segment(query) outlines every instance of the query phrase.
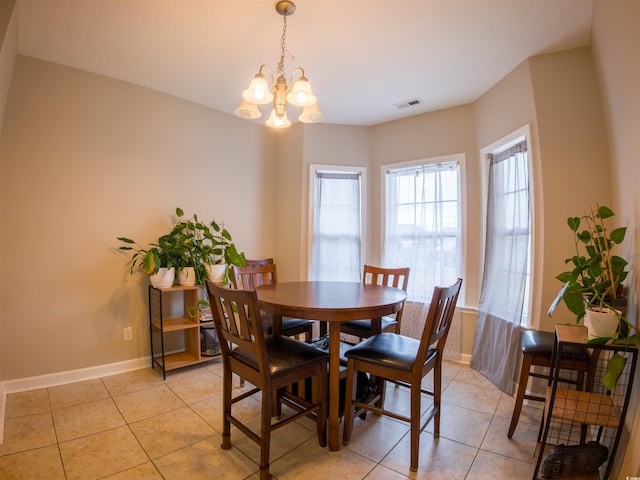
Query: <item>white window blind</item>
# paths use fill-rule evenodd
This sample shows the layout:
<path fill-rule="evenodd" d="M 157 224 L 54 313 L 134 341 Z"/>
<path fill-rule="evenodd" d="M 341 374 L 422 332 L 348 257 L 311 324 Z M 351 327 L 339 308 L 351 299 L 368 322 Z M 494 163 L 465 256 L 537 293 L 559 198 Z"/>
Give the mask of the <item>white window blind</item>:
<path fill-rule="evenodd" d="M 312 237 L 311 267 L 310 276 L 311 280 L 361 281 L 361 271 L 361 177 L 360 173 L 315 171 L 314 213 Z"/>

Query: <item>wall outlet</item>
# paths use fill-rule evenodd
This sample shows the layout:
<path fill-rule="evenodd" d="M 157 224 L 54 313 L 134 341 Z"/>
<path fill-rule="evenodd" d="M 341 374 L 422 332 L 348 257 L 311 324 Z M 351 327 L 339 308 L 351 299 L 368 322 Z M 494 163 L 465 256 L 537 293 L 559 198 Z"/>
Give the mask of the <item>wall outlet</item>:
<path fill-rule="evenodd" d="M 132 327 L 127 327 L 123 328 L 123 337 L 125 341 L 130 341 L 134 338 L 133 337 Z"/>

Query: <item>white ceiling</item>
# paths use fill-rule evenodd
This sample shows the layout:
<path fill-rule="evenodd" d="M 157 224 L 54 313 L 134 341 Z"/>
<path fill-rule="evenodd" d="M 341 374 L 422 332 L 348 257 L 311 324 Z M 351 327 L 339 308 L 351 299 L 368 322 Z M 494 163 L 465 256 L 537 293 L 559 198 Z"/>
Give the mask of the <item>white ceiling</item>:
<path fill-rule="evenodd" d="M 296 66 L 303 66 L 328 123 L 366 126 L 474 101 L 529 56 L 590 45 L 592 0 L 296 0 L 297 11 L 288 20 L 286 47 L 293 58 L 284 60 L 287 77 Z M 275 12 L 272 0 L 17 0 L 18 53 L 86 70 L 161 91 L 231 114 L 239 104 L 242 92 L 263 62 L 276 70 L 283 18 Z M 400 110 L 393 105 L 417 97 L 425 103 Z M 268 113 L 264 108 L 262 122 Z"/>

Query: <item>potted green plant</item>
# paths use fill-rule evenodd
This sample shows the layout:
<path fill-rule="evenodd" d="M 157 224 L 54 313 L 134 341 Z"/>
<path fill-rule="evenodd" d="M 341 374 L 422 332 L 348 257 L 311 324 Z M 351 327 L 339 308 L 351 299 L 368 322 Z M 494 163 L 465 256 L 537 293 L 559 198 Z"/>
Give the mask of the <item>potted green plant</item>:
<path fill-rule="evenodd" d="M 122 251 L 131 251 L 133 252 L 130 262 L 130 274 L 139 269 L 143 271 L 150 277 L 151 284 L 157 287 L 168 287 L 172 285 L 175 277 L 175 268 L 180 262 L 180 253 L 176 246 L 174 237 L 170 235 L 164 235 L 159 237 L 156 243 L 151 243 L 147 248 L 143 248 L 140 244 L 129 238 L 125 237 L 117 237 L 117 239 L 124 243 L 118 249 Z"/>
<path fill-rule="evenodd" d="M 195 268 L 196 284 L 203 285 L 208 278 L 226 284 L 229 280 L 229 265 L 243 266 L 247 262 L 243 252 L 239 252 L 232 240 L 231 234 L 214 220 L 207 223 L 200 220 L 196 213 L 190 219 L 185 219 L 183 210 L 178 207 L 176 213 L 178 220 L 171 233 L 178 239 L 178 243 L 183 245 L 183 256 L 187 264 Z"/>
<path fill-rule="evenodd" d="M 179 255 L 178 276 L 178 282 L 182 285 L 191 286 L 197 284 L 202 285 L 204 272 L 201 259 L 199 245 L 197 223 L 197 215 L 190 219 L 183 218 L 184 212 L 178 207 L 176 210 L 177 220 L 169 235 L 172 237 Z"/>
<path fill-rule="evenodd" d="M 591 337 L 587 343 L 603 344 L 609 341 L 624 344 L 638 344 L 638 334 L 631 335 L 636 328 L 626 319 L 624 312 L 618 309 L 622 283 L 627 277 L 627 261 L 613 253 L 614 246 L 623 243 L 626 233 L 626 226 L 608 230 L 605 221 L 615 215 L 611 209 L 605 206 L 597 205 L 596 211 L 592 209 L 581 217 L 568 217 L 567 223 L 574 236 L 575 254 L 564 261 L 572 268 L 555 276 L 563 285 L 547 313 L 551 314 L 562 300 L 571 312 L 576 315 L 576 324 L 585 318 Z M 613 390 L 619 376 L 623 371 L 626 359 L 616 353 L 609 361 L 603 382 L 608 389 Z M 602 330 L 594 324 L 607 314 L 611 323 L 611 329 Z"/>

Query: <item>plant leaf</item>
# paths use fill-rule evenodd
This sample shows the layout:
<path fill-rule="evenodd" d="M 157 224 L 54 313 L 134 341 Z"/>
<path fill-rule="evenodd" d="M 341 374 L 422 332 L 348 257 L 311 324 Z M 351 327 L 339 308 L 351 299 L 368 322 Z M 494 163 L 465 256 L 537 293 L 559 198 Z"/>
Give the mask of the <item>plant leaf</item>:
<path fill-rule="evenodd" d="M 614 341 L 615 344 L 620 345 L 640 345 L 640 335 L 636 334 L 635 334 L 628 337 L 621 337 Z"/>
<path fill-rule="evenodd" d="M 621 228 L 617 228 L 610 232 L 610 240 L 617 244 L 621 244 L 625 238 L 627 227 L 619 227 Z"/>
<path fill-rule="evenodd" d="M 607 207 L 605 206 L 601 206 L 598 208 L 598 212 L 597 216 L 602 219 L 605 219 L 611 217 L 615 215 L 613 211 Z"/>
<path fill-rule="evenodd" d="M 616 352 L 611 358 L 608 362 L 606 370 L 602 382 L 605 387 L 611 391 L 614 390 L 618 379 L 624 369 L 626 362 L 626 357 L 621 356 Z"/>
<path fill-rule="evenodd" d="M 592 345 L 605 345 L 610 339 L 610 337 L 598 337 L 596 338 L 588 339 L 586 343 Z"/>
<path fill-rule="evenodd" d="M 591 240 L 591 234 L 588 230 L 584 230 L 581 232 L 576 233 L 577 238 L 585 244 L 590 242 Z"/>
<path fill-rule="evenodd" d="M 578 217 L 570 217 L 567 219 L 567 223 L 569 227 L 572 231 L 576 232 L 580 225 L 580 218 Z"/>
<path fill-rule="evenodd" d="M 585 309 L 584 298 L 582 294 L 578 292 L 571 292 L 568 290 L 566 290 L 563 295 L 563 299 L 566 305 L 571 312 L 577 315 L 579 319 L 583 317 Z"/>

